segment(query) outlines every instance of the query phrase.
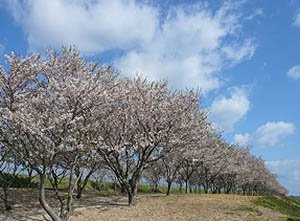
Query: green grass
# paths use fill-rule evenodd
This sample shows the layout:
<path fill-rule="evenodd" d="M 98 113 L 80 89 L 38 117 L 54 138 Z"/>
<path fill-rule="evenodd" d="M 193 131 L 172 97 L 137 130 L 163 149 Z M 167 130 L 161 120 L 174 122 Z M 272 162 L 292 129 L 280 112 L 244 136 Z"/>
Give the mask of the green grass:
<path fill-rule="evenodd" d="M 295 203 L 300 205 L 300 197 L 292 196 L 289 198 L 295 202 Z"/>
<path fill-rule="evenodd" d="M 0 188 L 6 185 L 4 184 L 7 182 L 11 183 L 9 187 L 12 188 L 25 188 L 29 187 L 31 188 L 35 188 L 39 185 L 38 184 L 37 182 L 30 182 L 30 181 L 27 176 L 20 174 L 22 175 L 18 175 L 14 176 L 10 174 L 6 173 L 4 173 L 0 172 Z"/>
<path fill-rule="evenodd" d="M 85 190 L 94 191 L 92 190 L 102 191 L 117 192 L 121 192 L 121 189 L 119 185 L 113 182 L 109 182 L 105 181 L 101 182 L 98 183 L 93 180 L 89 180 Z M 20 175 L 19 178 L 14 181 L 14 185 L 11 187 L 18 188 L 22 188 L 27 186 L 29 182 L 27 175 Z M 141 193 L 153 193 L 153 190 L 151 186 L 146 184 L 139 184 L 138 187 L 138 192 Z M 59 185 L 59 189 L 62 190 L 66 190 L 68 187 L 68 180 L 67 178 L 63 178 L 60 183 Z M 39 178 L 40 177 L 36 176 L 31 179 L 32 183 L 29 187 L 36 188 L 37 188 L 39 183 Z M 185 189 L 183 188 L 181 193 L 179 188 L 175 186 L 171 188 L 171 194 L 176 194 L 185 193 Z M 48 189 L 52 189 L 51 183 L 50 183 L 49 179 L 45 179 L 45 187 Z M 159 186 L 159 192 L 164 193 L 168 192 L 167 191 L 167 187 L 165 186 Z M 193 191 L 194 194 L 202 193 L 204 192 L 198 191 Z M 1 188 L 1 183 L 0 186 Z"/>
<path fill-rule="evenodd" d="M 146 184 L 139 184 L 138 187 L 138 192 L 143 193 L 153 193 L 153 190 L 151 186 Z M 172 187 L 171 192 L 171 194 L 176 194 L 185 193 L 185 189 L 182 189 L 180 193 L 180 189 L 177 187 Z M 159 186 L 159 192 L 164 193 L 168 192 L 167 191 L 167 186 Z M 194 195 L 195 194 L 205 193 L 202 191 L 193 191 Z"/>
<path fill-rule="evenodd" d="M 152 191 L 152 187 L 148 185 L 143 184 L 139 184 L 141 185 L 138 185 L 138 192 L 143 193 L 151 193 Z"/>
<path fill-rule="evenodd" d="M 300 200 L 299 198 L 289 197 L 266 196 L 264 197 L 260 197 L 254 200 L 254 204 L 272 209 L 288 216 L 288 220 L 293 221 L 291 220 L 297 221 L 295 220 L 300 221 Z"/>

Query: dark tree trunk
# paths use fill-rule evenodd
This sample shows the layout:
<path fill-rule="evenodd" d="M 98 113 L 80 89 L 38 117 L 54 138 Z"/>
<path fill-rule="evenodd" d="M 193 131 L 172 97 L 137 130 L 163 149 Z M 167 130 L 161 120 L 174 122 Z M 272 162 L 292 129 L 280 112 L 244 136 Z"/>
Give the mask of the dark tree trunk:
<path fill-rule="evenodd" d="M 167 191 L 166 195 L 169 196 L 171 194 L 172 182 L 173 181 L 167 181 Z"/>
<path fill-rule="evenodd" d="M 155 182 L 154 187 L 154 193 L 158 193 L 159 191 L 159 189 L 158 182 Z"/>
<path fill-rule="evenodd" d="M 205 194 L 209 193 L 208 192 L 208 187 L 207 183 L 202 183 L 203 189 Z"/>
<path fill-rule="evenodd" d="M 83 187 L 82 189 L 80 185 L 78 186 L 77 184 L 77 187 L 76 192 L 77 190 L 76 198 L 79 199 L 80 199 L 82 195 Z"/>
<path fill-rule="evenodd" d="M 185 193 L 188 194 L 189 190 L 188 192 L 189 185 L 189 181 L 187 179 L 186 181 L 185 185 L 186 183 L 185 188 Z"/>
<path fill-rule="evenodd" d="M 123 193 L 127 193 L 128 192 L 125 187 L 124 185 L 120 185 L 120 192 Z"/>

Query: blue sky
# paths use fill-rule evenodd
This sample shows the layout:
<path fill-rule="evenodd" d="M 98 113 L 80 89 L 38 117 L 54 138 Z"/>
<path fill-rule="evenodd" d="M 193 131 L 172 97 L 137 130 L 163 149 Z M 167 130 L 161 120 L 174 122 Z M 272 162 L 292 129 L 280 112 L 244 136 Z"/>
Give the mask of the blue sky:
<path fill-rule="evenodd" d="M 203 105 L 209 110 L 211 122 L 222 131 L 227 141 L 253 146 L 252 153 L 265 159 L 269 168 L 279 176 L 279 181 L 289 190 L 290 194 L 299 195 L 300 171 L 300 58 L 300 2 L 296 0 L 262 0 L 220 1 L 172 0 L 161 1 L 157 0 L 92 0 L 58 0 L 46 1 L 30 0 L 26 1 L 16 0 L 5 0 L 0 2 L 0 44 L 1 64 L 4 60 L 3 55 L 14 51 L 19 54 L 42 52 L 48 47 L 59 49 L 63 45 L 76 45 L 87 59 L 98 59 L 121 70 L 122 74 L 130 76 L 140 73 L 154 80 L 168 78 L 171 88 L 183 89 L 193 87 L 201 87 L 203 92 Z"/>

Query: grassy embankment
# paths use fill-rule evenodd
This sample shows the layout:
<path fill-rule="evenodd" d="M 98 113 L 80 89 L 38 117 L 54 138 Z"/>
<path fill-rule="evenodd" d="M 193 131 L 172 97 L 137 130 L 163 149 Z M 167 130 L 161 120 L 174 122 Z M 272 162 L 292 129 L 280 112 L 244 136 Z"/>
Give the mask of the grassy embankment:
<path fill-rule="evenodd" d="M 288 216 L 288 220 L 291 221 L 300 221 L 300 198 L 298 197 L 282 197 L 270 196 L 266 196 L 264 197 L 260 197 L 253 200 L 254 204 L 260 206 L 266 207 L 279 212 Z"/>

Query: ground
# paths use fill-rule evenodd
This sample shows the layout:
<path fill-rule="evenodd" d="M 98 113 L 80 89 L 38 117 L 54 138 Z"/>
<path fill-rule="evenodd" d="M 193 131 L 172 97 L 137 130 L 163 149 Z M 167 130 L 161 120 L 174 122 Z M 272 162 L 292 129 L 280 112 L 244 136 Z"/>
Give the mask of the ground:
<path fill-rule="evenodd" d="M 167 197 L 162 194 L 140 194 L 138 200 L 138 204 L 132 207 L 128 207 L 126 197 L 118 195 L 107 195 L 92 193 L 83 195 L 83 198 L 75 203 L 76 210 L 70 220 L 73 221 L 153 221 L 197 221 L 205 220 L 209 221 L 226 220 L 246 221 L 257 220 L 273 220 L 271 221 L 287 220 L 286 216 L 272 210 L 252 204 L 253 197 L 240 196 L 236 195 L 218 195 L 204 194 L 172 195 Z M 36 193 L 32 191 L 31 196 L 20 191 L 17 196 L 22 199 L 19 204 L 15 204 L 13 209 L 10 213 L 0 211 L 0 220 L 6 221 L 19 220 L 17 221 L 28 220 L 44 220 L 42 216 L 43 212 L 38 204 Z"/>

